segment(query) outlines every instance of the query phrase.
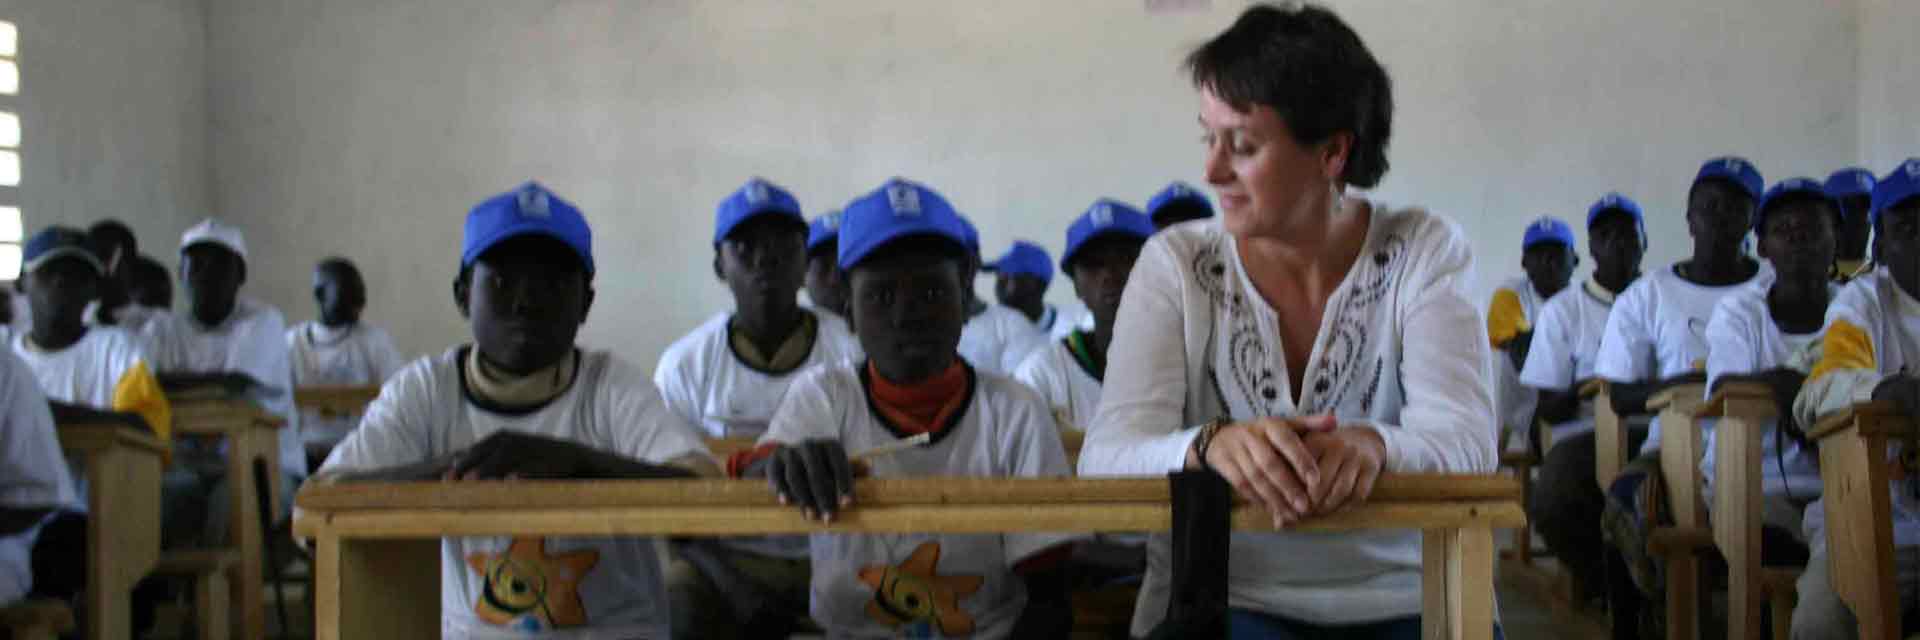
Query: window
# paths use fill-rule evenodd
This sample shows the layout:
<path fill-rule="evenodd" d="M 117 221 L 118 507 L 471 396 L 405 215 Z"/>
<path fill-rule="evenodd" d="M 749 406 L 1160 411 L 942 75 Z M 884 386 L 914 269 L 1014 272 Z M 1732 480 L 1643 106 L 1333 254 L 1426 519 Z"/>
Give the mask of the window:
<path fill-rule="evenodd" d="M 17 57 L 18 51 L 18 30 L 14 23 L 0 20 L 0 280 L 9 281 L 18 279 L 21 266 L 24 223 L 19 203 L 19 187 L 22 175 L 21 159 L 22 127 L 13 97 L 18 95 L 20 79 Z"/>

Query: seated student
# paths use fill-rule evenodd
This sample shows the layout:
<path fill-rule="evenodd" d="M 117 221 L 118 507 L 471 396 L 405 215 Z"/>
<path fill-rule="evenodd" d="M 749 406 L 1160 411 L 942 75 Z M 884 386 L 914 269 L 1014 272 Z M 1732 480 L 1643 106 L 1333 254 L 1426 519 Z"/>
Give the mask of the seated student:
<path fill-rule="evenodd" d="M 1123 203 L 1103 198 L 1072 222 L 1067 231 L 1066 249 L 1060 266 L 1073 282 L 1076 294 L 1089 309 L 1095 321 L 1093 330 L 1075 329 L 1068 336 L 1030 354 L 1012 377 L 1034 389 L 1047 401 L 1062 429 L 1084 431 L 1097 409 L 1113 325 L 1125 286 L 1141 247 L 1156 230 L 1146 215 Z"/>
<path fill-rule="evenodd" d="M 1162 230 L 1177 224 L 1194 220 L 1211 219 L 1214 214 L 1212 206 L 1203 193 L 1188 184 L 1175 181 L 1149 199 L 1146 212 L 1157 230 Z"/>
<path fill-rule="evenodd" d="M 1745 159 L 1722 156 L 1702 165 L 1689 191 L 1686 218 L 1693 245 L 1691 258 L 1640 278 L 1616 299 L 1601 341 L 1594 374 L 1611 382 L 1612 409 L 1623 418 L 1647 414 L 1646 401 L 1660 390 L 1680 384 L 1704 383 L 1707 354 L 1703 331 L 1719 301 L 1751 284 L 1763 286 L 1771 281 L 1771 270 L 1743 253 L 1755 206 L 1764 188 L 1760 173 Z M 1658 460 L 1660 421 L 1654 416 L 1646 433 L 1629 430 L 1629 442 L 1643 439 L 1639 458 L 1622 471 L 1605 493 L 1620 499 L 1601 518 L 1625 568 L 1609 572 L 1611 602 L 1619 619 L 1632 620 L 1639 616 L 1638 603 L 1643 595 L 1657 595 L 1665 582 L 1652 578 L 1653 562 L 1644 541 L 1660 512 L 1632 498 L 1643 495 L 1663 496 Z M 1711 431 L 1713 419 L 1699 420 L 1702 431 Z"/>
<path fill-rule="evenodd" d="M 1844 219 L 1838 238 L 1834 279 L 1842 284 L 1871 270 L 1867 250 L 1871 228 L 1868 221 L 1872 195 L 1876 182 L 1873 173 L 1863 168 L 1855 167 L 1839 170 L 1830 175 L 1824 185 L 1827 195 L 1839 204 Z"/>
<path fill-rule="evenodd" d="M 239 394 L 287 422 L 279 431 L 280 493 L 288 499 L 307 473 L 300 424 L 292 406 L 292 387 L 284 317 L 278 309 L 239 295 L 247 273 L 247 249 L 241 230 L 213 218 L 187 229 L 181 241 L 181 278 L 190 301 L 187 313 L 161 315 L 150 321 L 143 337 L 162 386 L 170 391 L 215 385 Z M 230 520 L 225 458 L 219 442 L 180 441 L 173 443 L 174 463 L 164 474 L 163 543 L 170 548 L 203 545 L 216 546 L 226 543 Z M 282 500 L 283 516 L 290 512 L 291 499 Z"/>
<path fill-rule="evenodd" d="M 1639 204 L 1625 196 L 1611 192 L 1592 205 L 1587 216 L 1589 251 L 1595 265 L 1590 279 L 1580 286 L 1563 290 L 1541 306 L 1519 382 L 1537 392 L 1536 415 L 1551 427 L 1551 449 L 1540 452 L 1544 460 L 1529 503 L 1529 515 L 1548 547 L 1558 551 L 1575 584 L 1599 586 L 1605 574 L 1597 554 L 1586 551 L 1602 547 L 1601 531 L 1597 525 L 1605 500 L 1594 480 L 1595 449 L 1592 402 L 1580 400 L 1579 389 L 1593 379 L 1598 348 L 1616 297 L 1638 278 L 1646 241 Z M 1644 419 L 1629 425 L 1644 431 Z"/>
<path fill-rule="evenodd" d="M 70 598 L 71 594 L 45 594 L 46 583 L 85 580 L 73 574 L 85 572 L 84 554 L 47 554 L 36 548 L 42 532 L 57 511 L 82 508 L 60 447 L 52 417 L 30 370 L 11 353 L 0 353 L 0 422 L 0 605 L 12 604 L 31 594 Z M 60 562 L 48 562 L 58 556 Z"/>
<path fill-rule="evenodd" d="M 1830 279 L 1842 213 L 1820 182 L 1807 178 L 1792 178 L 1770 188 L 1757 209 L 1754 221 L 1760 255 L 1769 261 L 1776 276 L 1770 286 L 1750 286 L 1722 299 L 1705 329 L 1709 350 L 1707 373 L 1709 393 L 1729 381 L 1757 381 L 1772 386 L 1786 422 L 1769 426 L 1761 441 L 1763 549 L 1767 564 L 1801 564 L 1808 553 L 1801 529 L 1803 506 L 1823 493 L 1817 452 L 1804 445 L 1804 429 L 1791 419 L 1793 400 L 1818 358 L 1820 331 L 1828 305 L 1839 289 Z M 1704 433 L 1702 468 L 1708 507 L 1712 509 L 1716 461 L 1715 432 Z"/>
<path fill-rule="evenodd" d="M 841 218 L 841 212 L 834 211 L 820 215 L 809 223 L 806 241 L 806 273 L 804 283 L 808 298 L 813 308 L 831 314 L 835 320 L 844 324 L 847 302 L 837 263 L 838 231 Z"/>
<path fill-rule="evenodd" d="M 344 258 L 335 257 L 323 260 L 315 267 L 313 292 L 319 311 L 319 320 L 300 323 L 286 332 L 285 339 L 292 368 L 292 382 L 295 388 L 311 386 L 379 385 L 404 365 L 405 361 L 390 335 L 383 329 L 360 321 L 366 302 L 366 286 L 354 263 Z M 313 411 L 303 411 L 301 416 L 305 461 L 310 469 L 316 467 L 339 442 L 358 424 L 359 415 L 325 416 Z"/>
<path fill-rule="evenodd" d="M 783 188 L 755 178 L 721 201 L 717 208 L 714 239 L 716 276 L 726 284 L 736 304 L 732 312 L 719 313 L 667 348 L 659 362 L 653 378 L 670 410 L 705 429 L 706 436 L 758 438 L 764 434 L 788 386 L 810 367 L 851 361 L 857 350 L 842 323 L 824 321 L 822 312 L 803 309 L 797 304 L 807 227 L 796 199 Z M 727 538 L 723 544 L 681 544 L 668 576 L 678 637 L 723 639 L 756 635 L 785 636 L 775 631 L 806 615 L 809 566 L 805 537 L 798 536 Z"/>
<path fill-rule="evenodd" d="M 459 273 L 453 286 L 456 307 L 470 325 L 474 342 L 414 361 L 388 381 L 360 424 L 331 454 L 315 480 L 323 482 L 375 479 L 626 478 L 718 474 L 693 426 L 667 408 L 642 370 L 606 352 L 579 348 L 573 342 L 594 298 L 591 231 L 578 209 L 535 183 L 476 204 L 467 218 Z M 442 635 L 449 638 L 600 637 L 670 638 L 667 600 L 653 538 L 519 538 L 501 537 L 443 538 L 441 550 Z M 528 600 L 515 577 L 530 571 L 545 577 L 543 599 Z"/>
<path fill-rule="evenodd" d="M 1011 308 L 996 304 L 990 305 L 980 300 L 971 283 L 981 267 L 978 232 L 971 222 L 960 216 L 959 220 L 968 256 L 968 284 L 962 291 L 966 320 L 958 347 L 959 354 L 981 370 L 1004 375 L 1011 373 L 1027 355 L 1047 342 L 1047 337 L 1025 316 Z"/>
<path fill-rule="evenodd" d="M 100 263 L 105 274 L 98 286 L 98 298 L 87 314 L 90 324 L 119 324 L 118 314 L 130 302 L 127 289 L 131 263 L 139 256 L 137 240 L 131 229 L 119 220 L 107 219 L 92 225 L 86 232 L 88 247 Z"/>
<path fill-rule="evenodd" d="M 1795 401 L 1793 416 L 1800 425 L 1812 425 L 1819 418 L 1867 400 L 1890 402 L 1907 416 L 1920 416 L 1920 378 L 1913 369 L 1920 364 L 1920 283 L 1920 158 L 1910 158 L 1875 185 L 1870 216 L 1874 235 L 1874 259 L 1878 267 L 1846 284 L 1827 308 L 1819 359 Z M 1796 587 L 1798 598 L 1792 617 L 1792 637 L 1797 640 L 1858 637 L 1857 618 L 1832 589 L 1823 503 L 1817 500 L 1805 508 L 1803 533 L 1811 548 L 1811 555 Z M 1917 602 L 1913 595 L 1920 587 L 1920 495 L 1914 492 L 1911 467 L 1894 473 L 1908 477 L 1889 482 L 1896 583 L 1908 632 Z M 1892 446 L 1889 455 L 1900 461 L 1911 457 Z"/>
<path fill-rule="evenodd" d="M 1052 335 L 1057 331 L 1071 326 L 1071 322 L 1054 306 L 1046 303 L 1044 297 L 1054 275 L 1053 264 L 1045 249 L 1036 244 L 1025 241 L 1015 241 L 1008 251 L 996 260 L 985 265 L 983 270 L 995 274 L 995 295 L 999 304 L 1021 313 L 1043 334 Z"/>
<path fill-rule="evenodd" d="M 125 284 L 129 302 L 115 313 L 115 326 L 137 335 L 144 334 L 147 327 L 156 317 L 169 314 L 172 303 L 172 293 L 171 278 L 165 266 L 149 256 L 137 256 L 125 268 L 127 272 Z M 95 318 L 89 314 L 88 321 L 93 322 Z"/>
<path fill-rule="evenodd" d="M 1028 388 L 1000 375 L 981 372 L 955 353 L 965 316 L 963 295 L 971 265 L 956 213 L 940 194 L 916 183 L 894 180 L 847 206 L 838 256 L 848 279 L 852 325 L 870 359 L 810 370 L 791 386 L 761 447 L 729 465 L 749 476 L 770 478 L 782 500 L 825 522 L 852 503 L 853 477 L 997 476 L 1044 477 L 1069 475 L 1070 469 L 1044 402 Z M 1058 563 L 1066 556 L 1068 538 L 1052 534 L 848 534 L 812 534 L 812 616 L 831 637 L 1062 638 L 1071 629 L 1071 611 Z M 933 434 L 929 444 L 866 461 L 850 461 L 847 451 L 864 451 L 917 434 Z"/>
<path fill-rule="evenodd" d="M 1519 371 L 1526 361 L 1540 307 L 1549 299 L 1566 287 L 1578 262 L 1571 230 L 1562 220 L 1543 216 L 1530 223 L 1524 232 L 1521 265 L 1526 275 L 1509 279 L 1494 289 L 1487 314 L 1490 343 L 1496 353 L 1497 413 L 1502 418 L 1502 426 L 1524 441 L 1524 435 L 1531 432 L 1537 395 L 1518 380 Z"/>

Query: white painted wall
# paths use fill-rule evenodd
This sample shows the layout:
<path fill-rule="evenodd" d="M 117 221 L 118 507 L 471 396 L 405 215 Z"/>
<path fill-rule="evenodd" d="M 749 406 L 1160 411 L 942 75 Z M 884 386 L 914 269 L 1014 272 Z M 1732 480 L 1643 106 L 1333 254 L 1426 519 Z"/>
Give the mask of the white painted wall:
<path fill-rule="evenodd" d="M 1882 176 L 1904 159 L 1920 155 L 1920 37 L 1920 3 L 1909 0 L 1861 0 L 1859 62 L 1861 82 L 1859 89 L 1861 160 Z"/>
<path fill-rule="evenodd" d="M 27 234 L 54 223 L 83 228 L 108 216 L 126 221 L 142 242 L 141 250 L 173 266 L 179 233 L 208 211 L 204 6 L 197 0 L 0 0 L 0 19 L 15 22 L 20 35 L 21 92 L 16 96 L 0 96 L 0 108 L 19 112 L 22 122 L 22 185 L 5 197 L 20 203 Z"/>
<path fill-rule="evenodd" d="M 312 315 L 307 270 L 321 256 L 341 252 L 358 260 L 374 284 L 369 316 L 390 325 L 406 350 L 436 351 L 467 336 L 448 298 L 462 217 L 469 204 L 531 176 L 584 206 L 597 234 L 600 300 L 583 338 L 649 364 L 667 342 L 730 302 L 709 271 L 712 206 L 748 175 L 763 175 L 793 188 L 811 212 L 831 207 L 897 173 L 937 185 L 980 224 L 989 254 L 1020 236 L 1060 249 L 1065 222 L 1098 195 L 1140 201 L 1171 178 L 1198 180 L 1201 170 L 1194 96 L 1176 67 L 1186 49 L 1226 26 L 1244 4 L 1222 0 L 1200 14 L 1148 15 L 1137 0 L 1090 2 L 987 0 L 963 3 L 439 0 L 209 0 L 207 53 L 214 208 L 247 225 L 256 251 L 253 290 L 300 318 Z M 1649 208 L 1650 265 L 1668 263 L 1690 250 L 1680 217 L 1687 185 L 1700 160 L 1723 153 L 1747 154 L 1772 178 L 1825 172 L 1857 157 L 1856 31 L 1862 19 L 1854 4 L 1775 0 L 1563 2 L 1354 0 L 1334 3 L 1382 58 L 1397 84 L 1393 168 L 1378 195 L 1396 203 L 1423 203 L 1460 221 L 1478 244 L 1480 289 L 1517 270 L 1520 227 L 1544 211 L 1581 224 L 1585 206 L 1607 189 L 1629 192 Z M 1054 297 L 1070 300 L 1070 285 L 1057 280 Z"/>

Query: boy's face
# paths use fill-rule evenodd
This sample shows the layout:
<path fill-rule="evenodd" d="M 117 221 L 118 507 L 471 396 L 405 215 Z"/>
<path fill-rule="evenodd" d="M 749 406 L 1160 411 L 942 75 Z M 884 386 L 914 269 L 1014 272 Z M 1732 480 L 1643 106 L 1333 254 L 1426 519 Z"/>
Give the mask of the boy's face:
<path fill-rule="evenodd" d="M 1823 280 L 1829 276 L 1834 259 L 1836 243 L 1834 210 L 1827 204 L 1811 199 L 1800 199 L 1785 202 L 1771 208 L 1762 228 L 1759 243 L 1760 255 L 1770 261 L 1781 278 L 1799 278 Z"/>
<path fill-rule="evenodd" d="M 844 315 L 847 311 L 847 297 L 837 259 L 837 241 L 827 241 L 820 246 L 808 260 L 805 276 L 805 285 L 810 299 L 817 305 L 830 311 Z"/>
<path fill-rule="evenodd" d="M 1144 242 L 1136 238 L 1108 235 L 1089 241 L 1075 254 L 1067 272 L 1073 283 L 1076 294 L 1094 317 L 1098 327 L 1111 327 L 1119 308 L 1124 290 L 1134 264 L 1137 260 Z"/>
<path fill-rule="evenodd" d="M 1871 229 L 1868 213 L 1871 205 L 1871 197 L 1867 195 L 1843 197 L 1840 201 L 1844 214 L 1844 221 L 1837 240 L 1840 255 L 1864 256 Z"/>
<path fill-rule="evenodd" d="M 1877 261 L 1885 266 L 1896 282 L 1910 295 L 1920 295 L 1920 198 L 1911 198 L 1882 212 L 1879 218 L 1879 232 L 1876 236 Z"/>
<path fill-rule="evenodd" d="M 1037 276 L 1024 274 L 996 274 L 995 289 L 996 299 L 1003 305 L 1020 308 L 1041 304 L 1048 284 Z"/>
<path fill-rule="evenodd" d="M 316 271 L 314 292 L 319 308 L 322 325 L 333 327 L 345 326 L 358 322 L 366 302 L 365 287 L 360 277 L 355 273 L 334 268 L 324 268 Z"/>
<path fill-rule="evenodd" d="M 965 320 L 962 290 L 963 268 L 956 260 L 930 259 L 923 255 L 896 254 L 867 259 L 849 273 L 849 318 L 864 349 L 882 375 L 896 383 L 913 383 L 933 377 L 952 364 Z"/>
<path fill-rule="evenodd" d="M 171 281 L 163 267 L 147 269 L 143 268 L 131 280 L 128 291 L 129 299 L 144 306 L 164 308 L 170 308 L 172 303 L 172 288 Z"/>
<path fill-rule="evenodd" d="M 1168 227 L 1188 221 L 1208 218 L 1210 214 L 1207 210 L 1193 203 L 1184 201 L 1178 201 L 1163 207 L 1151 218 L 1156 230 L 1163 230 Z"/>
<path fill-rule="evenodd" d="M 1644 249 L 1635 220 L 1624 211 L 1612 210 L 1603 213 L 1595 219 L 1589 230 L 1589 252 L 1595 262 L 1595 271 L 1610 273 L 1630 273 L 1638 270 L 1644 253 Z"/>
<path fill-rule="evenodd" d="M 80 322 L 86 307 L 96 296 L 100 276 L 91 265 L 76 257 L 62 257 L 54 260 L 27 274 L 21 282 L 35 316 L 35 323 L 67 324 Z"/>
<path fill-rule="evenodd" d="M 528 236 L 508 240 L 484 252 L 472 266 L 462 309 L 469 319 L 475 343 L 489 363 L 515 374 L 527 374 L 555 364 L 574 348 L 574 340 L 592 302 L 593 293 L 579 257 L 565 245 L 548 237 Z"/>
<path fill-rule="evenodd" d="M 1538 290 L 1547 290 L 1556 291 L 1566 286 L 1572 275 L 1576 262 L 1576 257 L 1570 246 L 1554 242 L 1540 242 L 1523 250 L 1522 266 L 1532 285 Z"/>
<path fill-rule="evenodd" d="M 764 308 L 776 303 L 793 303 L 801 286 L 804 272 L 802 266 L 805 261 L 805 227 L 788 221 L 764 218 L 737 227 L 718 246 L 717 269 L 733 295 L 737 307 Z"/>
<path fill-rule="evenodd" d="M 190 304 L 197 315 L 204 316 L 200 311 L 215 311 L 231 307 L 244 280 L 244 261 L 239 255 L 221 246 L 212 244 L 198 244 L 188 247 L 183 253 L 180 277 L 186 289 Z"/>
<path fill-rule="evenodd" d="M 1754 201 L 1748 194 L 1732 183 L 1721 179 L 1708 179 L 1698 183 L 1690 190 L 1687 213 L 1689 232 L 1693 237 L 1711 242 L 1722 247 L 1737 246 L 1745 237 L 1751 225 Z"/>

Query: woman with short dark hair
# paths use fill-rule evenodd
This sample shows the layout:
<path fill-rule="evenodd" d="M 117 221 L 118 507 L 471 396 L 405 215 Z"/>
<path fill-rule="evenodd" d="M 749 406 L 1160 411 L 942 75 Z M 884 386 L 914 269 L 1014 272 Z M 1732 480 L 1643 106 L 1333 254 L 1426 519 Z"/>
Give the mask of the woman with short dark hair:
<path fill-rule="evenodd" d="M 1182 469 L 1211 468 L 1272 515 L 1280 533 L 1234 533 L 1230 581 L 1232 637 L 1281 638 L 1336 633 L 1345 638 L 1416 638 L 1420 630 L 1421 536 L 1414 530 L 1369 530 L 1330 535 L 1285 531 L 1294 522 L 1364 502 L 1380 472 L 1492 472 L 1497 461 L 1489 350 L 1476 308 L 1465 293 L 1473 257 L 1458 225 L 1417 208 L 1400 208 L 1346 194 L 1347 187 L 1374 187 L 1386 173 L 1393 102 L 1388 75 L 1341 18 L 1320 7 L 1257 5 L 1187 58 L 1186 65 L 1198 90 L 1206 147 L 1206 174 L 1222 208 L 1219 224 L 1177 226 L 1153 238 L 1143 250 L 1120 307 L 1103 399 L 1080 456 L 1079 472 L 1089 475 L 1156 475 Z M 1155 535 L 1133 629 L 1137 635 L 1150 631 L 1167 609 L 1170 573 L 1169 538 Z"/>

